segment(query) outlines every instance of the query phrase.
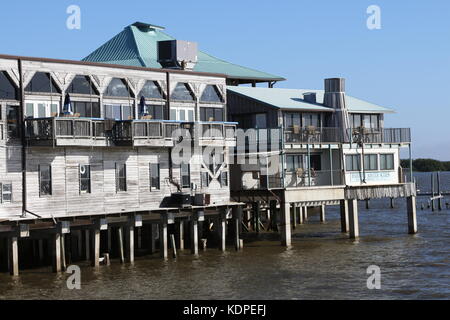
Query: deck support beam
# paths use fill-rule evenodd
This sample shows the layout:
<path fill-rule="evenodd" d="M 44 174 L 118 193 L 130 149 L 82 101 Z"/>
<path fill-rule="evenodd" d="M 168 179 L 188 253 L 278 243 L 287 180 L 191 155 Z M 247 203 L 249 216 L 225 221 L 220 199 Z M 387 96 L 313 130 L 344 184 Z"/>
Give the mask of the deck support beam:
<path fill-rule="evenodd" d="M 53 272 L 58 273 L 56 272 L 61 272 L 61 234 L 59 233 L 55 233 L 52 238 L 52 248 Z"/>
<path fill-rule="evenodd" d="M 282 245 L 287 247 L 291 246 L 291 230 L 290 221 L 291 223 L 290 214 L 290 203 L 281 203 L 281 217 L 280 225 L 281 239 L 281 243 Z"/>
<path fill-rule="evenodd" d="M 182 220 L 180 220 L 177 225 L 178 237 L 178 246 L 179 250 L 184 250 L 184 221 Z"/>
<path fill-rule="evenodd" d="M 127 261 L 131 263 L 134 263 L 134 250 L 135 246 L 134 241 L 134 224 L 130 222 L 126 227 L 126 237 L 127 247 L 126 249 Z"/>
<path fill-rule="evenodd" d="M 413 234 L 417 233 L 417 226 L 416 205 L 416 197 L 414 196 L 411 196 L 407 197 L 407 206 L 408 226 L 408 230 L 409 234 Z"/>
<path fill-rule="evenodd" d="M 291 212 L 292 222 L 292 228 L 295 229 L 296 229 L 297 221 L 296 216 L 297 214 L 296 209 L 297 205 L 296 203 L 292 203 L 290 208 Z"/>
<path fill-rule="evenodd" d="M 235 249 L 238 251 L 242 249 L 241 247 L 240 234 L 240 227 L 242 215 L 242 207 L 240 206 L 236 206 L 232 208 L 233 225 L 234 229 L 234 239 Z"/>
<path fill-rule="evenodd" d="M 191 217 L 190 228 L 191 253 L 195 255 L 198 255 L 198 222 L 199 214 L 203 214 L 203 211 L 198 211 L 193 213 Z"/>
<path fill-rule="evenodd" d="M 348 200 L 348 206 L 349 226 L 349 236 L 351 239 L 355 239 L 359 237 L 359 232 L 358 211 L 358 203 L 356 199 L 352 199 Z"/>
<path fill-rule="evenodd" d="M 342 233 L 346 233 L 349 232 L 349 223 L 348 206 L 348 202 L 345 200 L 340 200 L 340 213 L 341 227 L 341 231 Z"/>
<path fill-rule="evenodd" d="M 117 232 L 118 230 L 118 247 L 120 262 L 123 263 L 125 262 L 124 247 L 124 246 L 123 227 L 118 227 Z"/>
<path fill-rule="evenodd" d="M 309 207 L 305 206 L 303 208 L 303 219 L 304 223 L 306 223 L 308 219 L 308 208 Z"/>
<path fill-rule="evenodd" d="M 218 218 L 218 226 L 219 244 L 219 250 L 223 252 L 226 251 L 226 210 L 221 210 L 221 211 Z"/>

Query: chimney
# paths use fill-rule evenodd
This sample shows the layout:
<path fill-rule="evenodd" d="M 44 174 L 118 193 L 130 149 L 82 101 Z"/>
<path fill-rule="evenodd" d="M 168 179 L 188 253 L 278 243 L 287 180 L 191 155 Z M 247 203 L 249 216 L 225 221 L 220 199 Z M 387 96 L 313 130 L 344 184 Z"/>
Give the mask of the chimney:
<path fill-rule="evenodd" d="M 328 107 L 336 109 L 342 109 L 346 108 L 345 103 L 345 78 L 330 78 L 324 80 L 325 84 L 325 91 L 323 104 Z"/>
<path fill-rule="evenodd" d="M 197 53 L 198 51 L 196 42 L 191 42 L 179 40 L 169 40 L 165 41 L 158 41 L 158 61 L 162 66 L 164 68 L 169 68 L 187 70 L 193 70 L 197 62 Z"/>
<path fill-rule="evenodd" d="M 315 104 L 317 100 L 316 99 L 316 93 L 314 92 L 305 92 L 307 93 L 303 93 L 303 98 L 306 102 Z"/>

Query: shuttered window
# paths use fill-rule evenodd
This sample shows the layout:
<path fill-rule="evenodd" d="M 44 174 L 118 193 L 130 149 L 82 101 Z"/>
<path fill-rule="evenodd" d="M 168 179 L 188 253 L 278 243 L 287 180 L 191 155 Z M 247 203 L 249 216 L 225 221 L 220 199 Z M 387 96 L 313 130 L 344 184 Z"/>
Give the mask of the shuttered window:
<path fill-rule="evenodd" d="M 151 162 L 150 166 L 149 171 L 150 169 L 150 191 L 159 190 L 160 190 L 160 165 L 158 164 L 152 164 Z"/>
<path fill-rule="evenodd" d="M 127 191 L 126 174 L 126 164 L 120 163 L 116 163 L 116 169 L 115 167 L 116 175 L 116 192 L 123 192 Z"/>
<path fill-rule="evenodd" d="M 40 192 L 40 196 L 51 195 L 52 193 L 52 181 L 51 166 L 49 165 L 39 165 L 39 180 Z"/>

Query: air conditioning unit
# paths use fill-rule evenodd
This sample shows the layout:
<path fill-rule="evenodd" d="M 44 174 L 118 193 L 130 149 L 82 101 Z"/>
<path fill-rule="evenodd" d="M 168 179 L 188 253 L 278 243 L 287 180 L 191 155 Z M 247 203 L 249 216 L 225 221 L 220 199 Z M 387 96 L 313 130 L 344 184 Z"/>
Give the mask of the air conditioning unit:
<path fill-rule="evenodd" d="M 198 50 L 197 43 L 193 42 L 186 41 L 180 40 L 168 40 L 164 41 L 158 41 L 158 61 L 162 66 L 164 68 L 173 68 L 187 70 L 193 70 L 197 62 L 198 58 Z"/>
<path fill-rule="evenodd" d="M 179 193 L 172 193 L 171 196 L 171 205 L 175 207 L 183 208 L 192 206 L 192 205 L 191 195 L 188 193 L 177 192 Z"/>

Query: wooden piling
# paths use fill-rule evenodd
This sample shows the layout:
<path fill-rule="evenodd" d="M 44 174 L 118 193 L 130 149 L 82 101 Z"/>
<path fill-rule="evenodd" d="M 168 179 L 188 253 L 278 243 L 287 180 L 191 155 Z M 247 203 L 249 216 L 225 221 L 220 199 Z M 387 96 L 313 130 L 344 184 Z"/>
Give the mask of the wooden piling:
<path fill-rule="evenodd" d="M 58 232 L 53 235 L 52 244 L 52 248 L 53 272 L 61 272 L 61 236 Z"/>
<path fill-rule="evenodd" d="M 218 224 L 219 244 L 219 250 L 223 252 L 226 250 L 226 212 L 221 212 L 218 219 Z"/>
<path fill-rule="evenodd" d="M 91 230 L 88 229 L 84 230 L 85 234 L 85 259 L 89 261 L 90 259 L 90 231 Z"/>
<path fill-rule="evenodd" d="M 9 238 L 8 239 L 8 257 L 9 271 L 12 276 L 18 276 L 19 274 L 19 266 L 18 245 L 18 238 L 16 237 L 11 237 Z"/>
<path fill-rule="evenodd" d="M 417 226 L 416 207 L 416 197 L 414 196 L 409 196 L 407 199 L 407 206 L 408 226 L 408 230 L 409 234 L 413 234 L 417 233 Z"/>
<path fill-rule="evenodd" d="M 298 220 L 299 224 L 303 224 L 304 222 L 303 217 L 304 217 L 303 213 L 303 209 L 304 209 L 302 205 L 300 203 L 297 207 L 298 215 Z"/>
<path fill-rule="evenodd" d="M 352 200 L 348 200 L 348 207 L 349 227 L 349 236 L 351 239 L 355 239 L 359 237 L 359 231 L 358 210 L 358 203 L 356 199 L 350 199 Z"/>
<path fill-rule="evenodd" d="M 235 248 L 238 252 L 241 248 L 240 241 L 240 228 L 242 213 L 242 207 L 240 206 L 234 206 L 232 209 L 232 214 L 234 225 L 234 238 Z"/>
<path fill-rule="evenodd" d="M 38 251 L 39 259 L 39 263 L 41 266 L 44 262 L 44 246 L 43 239 L 39 239 L 38 242 Z"/>
<path fill-rule="evenodd" d="M 170 234 L 171 246 L 172 246 L 173 258 L 176 259 L 177 257 L 177 251 L 175 239 L 175 235 L 174 234 Z"/>
<path fill-rule="evenodd" d="M 130 222 L 126 227 L 126 241 L 127 245 L 126 252 L 126 258 L 127 262 L 132 263 L 134 262 L 134 250 L 135 246 L 134 241 L 134 225 Z"/>
<path fill-rule="evenodd" d="M 321 223 L 325 222 L 325 212 L 326 208 L 325 205 L 321 205 L 320 208 L 320 221 Z"/>
<path fill-rule="evenodd" d="M 342 233 L 346 233 L 349 232 L 349 223 L 348 206 L 348 202 L 345 200 L 340 200 L 340 211 L 341 227 L 341 231 Z"/>
<path fill-rule="evenodd" d="M 65 234 L 61 234 L 60 239 L 61 261 L 61 270 L 64 271 L 67 269 L 66 256 L 66 243 L 65 245 L 66 240 L 66 236 Z"/>
<path fill-rule="evenodd" d="M 182 220 L 180 220 L 177 225 L 178 237 L 178 246 L 179 250 L 184 250 L 184 221 Z"/>
<path fill-rule="evenodd" d="M 440 172 L 437 172 L 437 195 L 440 196 L 441 196 L 440 179 Z M 442 198 L 440 197 L 437 199 L 438 203 L 438 210 L 441 211 L 442 211 Z"/>
<path fill-rule="evenodd" d="M 272 230 L 277 231 L 278 231 L 277 222 L 278 218 L 277 207 L 277 201 L 275 200 L 271 200 L 269 203 L 271 215 L 271 226 Z"/>
<path fill-rule="evenodd" d="M 198 213 L 196 212 L 192 214 L 190 224 L 190 229 L 191 253 L 195 255 L 198 255 Z"/>
<path fill-rule="evenodd" d="M 157 225 L 152 223 L 150 226 L 150 234 L 151 232 L 150 241 L 150 251 L 152 254 L 156 252 L 156 239 L 157 229 Z"/>
<path fill-rule="evenodd" d="M 390 208 L 393 209 L 394 209 L 394 198 L 390 198 Z"/>
<path fill-rule="evenodd" d="M 100 263 L 100 229 L 96 228 L 93 231 L 93 254 L 92 265 L 95 267 L 99 267 Z"/>
<path fill-rule="evenodd" d="M 118 230 L 118 247 L 120 262 L 123 263 L 125 262 L 124 249 L 124 244 L 123 231 L 123 227 L 120 227 L 116 230 Z"/>
<path fill-rule="evenodd" d="M 168 258 L 168 242 L 167 225 L 167 221 L 166 221 L 162 218 L 159 224 L 159 234 L 160 250 L 160 254 L 161 258 L 166 259 Z"/>
<path fill-rule="evenodd" d="M 293 203 L 290 208 L 292 220 L 292 227 L 295 231 L 297 223 L 296 218 L 296 205 L 297 204 Z"/>
<path fill-rule="evenodd" d="M 280 223 L 281 243 L 282 245 L 287 247 L 291 246 L 291 228 L 290 223 L 291 219 L 290 218 L 290 204 L 286 202 L 281 204 L 281 219 Z"/>

